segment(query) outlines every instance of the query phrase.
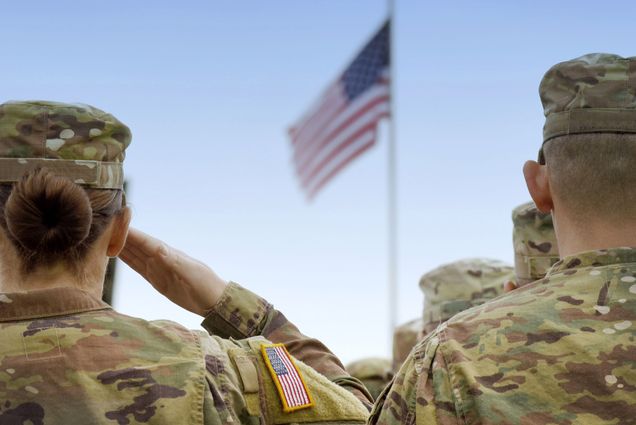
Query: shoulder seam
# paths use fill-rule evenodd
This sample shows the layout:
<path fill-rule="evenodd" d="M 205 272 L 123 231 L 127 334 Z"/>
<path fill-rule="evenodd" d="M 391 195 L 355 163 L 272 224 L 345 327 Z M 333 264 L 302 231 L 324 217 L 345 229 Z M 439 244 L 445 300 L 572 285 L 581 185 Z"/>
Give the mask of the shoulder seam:
<path fill-rule="evenodd" d="M 467 422 L 462 402 L 460 390 L 456 385 L 456 380 L 454 374 L 451 369 L 450 364 L 446 355 L 443 349 L 442 344 L 448 340 L 448 337 L 446 333 L 446 329 L 445 327 L 439 331 L 443 338 L 444 339 L 440 340 L 438 349 L 440 354 L 443 358 L 445 363 L 448 374 L 452 395 L 455 402 L 456 414 L 457 418 L 463 423 L 466 424 Z"/>

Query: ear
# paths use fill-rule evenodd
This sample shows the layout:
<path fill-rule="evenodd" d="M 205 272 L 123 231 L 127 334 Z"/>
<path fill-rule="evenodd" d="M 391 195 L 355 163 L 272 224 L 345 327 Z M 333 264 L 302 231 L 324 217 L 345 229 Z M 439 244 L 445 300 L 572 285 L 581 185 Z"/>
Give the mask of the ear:
<path fill-rule="evenodd" d="M 545 213 L 551 212 L 554 206 L 550 188 L 548 172 L 546 166 L 530 160 L 524 164 L 523 171 L 528 190 L 534 202 L 539 210 Z"/>
<path fill-rule="evenodd" d="M 107 252 L 107 257 L 117 257 L 125 245 L 131 220 L 132 214 L 130 208 L 126 207 L 113 219 L 111 237 L 108 245 Z"/>

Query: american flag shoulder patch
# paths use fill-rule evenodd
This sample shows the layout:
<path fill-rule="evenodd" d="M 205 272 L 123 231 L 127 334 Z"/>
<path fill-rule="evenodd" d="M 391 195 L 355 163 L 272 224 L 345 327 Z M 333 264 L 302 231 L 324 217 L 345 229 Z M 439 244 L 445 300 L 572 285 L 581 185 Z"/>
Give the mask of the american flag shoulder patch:
<path fill-rule="evenodd" d="M 314 405 L 312 398 L 303 377 L 294 360 L 287 350 L 284 344 L 263 344 L 261 348 L 263 359 L 269 370 L 274 383 L 278 391 L 285 412 L 290 412 L 311 407 Z"/>

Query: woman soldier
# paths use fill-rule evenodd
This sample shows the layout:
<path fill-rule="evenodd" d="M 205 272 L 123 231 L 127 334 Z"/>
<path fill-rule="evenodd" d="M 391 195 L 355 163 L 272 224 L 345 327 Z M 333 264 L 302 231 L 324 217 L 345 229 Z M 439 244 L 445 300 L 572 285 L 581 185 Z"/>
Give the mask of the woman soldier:
<path fill-rule="evenodd" d="M 9 102 L 0 106 L 0 424 L 235 424 L 365 422 L 369 401 L 365 388 L 345 372 L 339 360 L 318 341 L 304 336 L 267 302 L 237 285 L 220 280 L 209 268 L 137 231 L 132 231 L 122 258 L 149 279 L 160 292 L 179 305 L 204 317 L 203 326 L 209 333 L 189 330 L 169 321 L 147 321 L 118 313 L 100 300 L 107 259 L 120 254 L 126 241 L 131 214 L 124 201 L 122 163 L 132 135 L 127 127 L 111 115 L 90 106 L 39 102 Z"/>

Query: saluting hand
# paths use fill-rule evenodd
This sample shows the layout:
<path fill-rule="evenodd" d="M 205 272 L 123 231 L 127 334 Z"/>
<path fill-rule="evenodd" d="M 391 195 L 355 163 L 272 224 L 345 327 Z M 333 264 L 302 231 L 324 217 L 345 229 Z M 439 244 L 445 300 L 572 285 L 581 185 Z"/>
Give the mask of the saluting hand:
<path fill-rule="evenodd" d="M 208 266 L 180 251 L 169 246 L 163 242 L 134 228 L 130 228 L 125 246 L 119 256 L 122 260 L 143 277 L 158 291 L 176 304 L 192 312 L 202 316 L 219 301 L 227 283 L 216 275 Z"/>

